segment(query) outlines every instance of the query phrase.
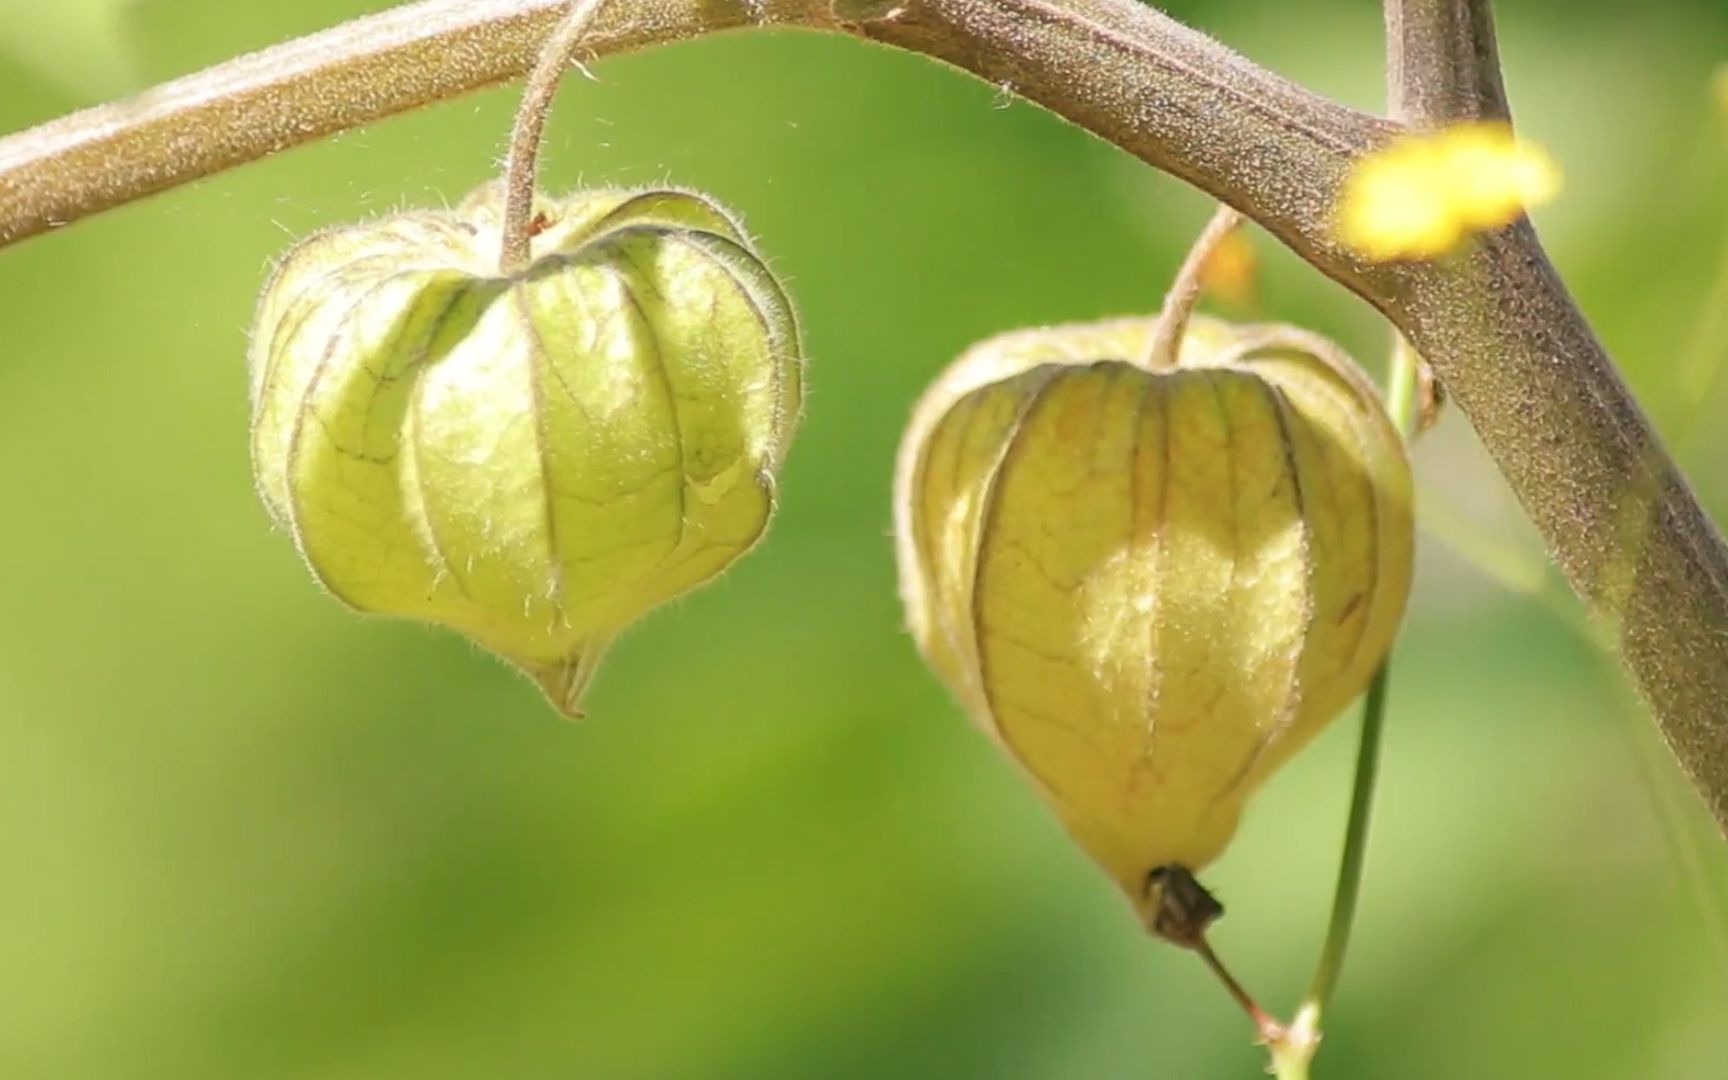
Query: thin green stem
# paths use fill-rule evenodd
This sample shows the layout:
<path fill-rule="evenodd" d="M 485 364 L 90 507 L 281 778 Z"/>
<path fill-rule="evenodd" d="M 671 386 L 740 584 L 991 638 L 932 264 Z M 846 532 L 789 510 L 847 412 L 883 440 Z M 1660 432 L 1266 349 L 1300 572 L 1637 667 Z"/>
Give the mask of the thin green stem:
<path fill-rule="evenodd" d="M 1333 906 L 1320 959 L 1303 1006 L 1313 1006 L 1317 1018 L 1331 997 L 1340 976 L 1354 923 L 1365 865 L 1365 856 L 1384 725 L 1385 706 L 1390 676 L 1390 662 L 1382 662 L 1367 691 L 1342 857 L 1336 882 Z"/>
<path fill-rule="evenodd" d="M 525 84 L 524 95 L 517 112 L 510 141 L 505 174 L 505 196 L 499 268 L 505 274 L 514 273 L 530 263 L 532 239 L 531 222 L 536 186 L 537 162 L 545 126 L 557 88 L 567 67 L 573 62 L 575 50 L 606 0 L 573 0 L 566 15 L 547 40 Z"/>
<path fill-rule="evenodd" d="M 1313 1025 L 1317 1022 L 1318 1012 L 1305 1008 L 1288 1028 L 1284 1037 L 1269 1044 L 1271 1060 L 1270 1071 L 1279 1080 L 1308 1080 L 1310 1063 L 1319 1041 L 1319 1032 Z"/>
<path fill-rule="evenodd" d="M 1352 933 L 1365 866 L 1366 847 L 1378 770 L 1391 665 L 1390 656 L 1375 673 L 1366 694 L 1348 818 L 1331 916 L 1319 963 L 1304 1002 L 1304 1010 L 1313 1009 L 1316 1032 L 1320 1015 L 1336 988 Z M 1401 436 L 1409 438 L 1414 422 L 1418 360 L 1400 335 L 1396 338 L 1388 375 L 1387 410 Z"/>
<path fill-rule="evenodd" d="M 1387 377 L 1386 408 L 1394 426 L 1404 438 L 1409 439 L 1413 433 L 1417 406 L 1418 372 L 1420 361 L 1407 339 L 1401 334 L 1394 333 L 1394 339 Z"/>
<path fill-rule="evenodd" d="M 1345 835 L 1328 928 L 1314 976 L 1300 1008 L 1282 1037 L 1270 1043 L 1272 1072 L 1281 1080 L 1307 1080 L 1309 1063 L 1322 1037 L 1322 1016 L 1341 975 L 1355 921 L 1366 862 L 1366 851 L 1378 773 L 1391 668 L 1390 656 L 1377 669 L 1366 694 Z M 1419 360 L 1403 336 L 1396 334 L 1388 371 L 1387 410 L 1400 435 L 1409 440 L 1415 423 Z"/>
<path fill-rule="evenodd" d="M 1633 758 L 1670 856 L 1679 885 L 1695 905 L 1707 938 L 1719 964 L 1718 972 L 1728 974 L 1728 907 L 1710 867 L 1698 829 L 1694 827 L 1658 738 L 1636 721 L 1638 714 L 1634 702 L 1622 700 L 1615 711 L 1620 727 L 1631 746 Z M 1601 649 L 1600 639 L 1591 643 Z"/>

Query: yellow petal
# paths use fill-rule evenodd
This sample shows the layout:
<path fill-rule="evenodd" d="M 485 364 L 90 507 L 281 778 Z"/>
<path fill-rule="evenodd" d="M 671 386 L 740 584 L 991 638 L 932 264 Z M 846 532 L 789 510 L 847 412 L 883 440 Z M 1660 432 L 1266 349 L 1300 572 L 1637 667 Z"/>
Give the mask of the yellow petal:
<path fill-rule="evenodd" d="M 1560 173 L 1551 156 L 1538 144 L 1516 137 L 1508 126 L 1495 122 L 1472 122 L 1402 139 L 1360 161 L 1347 180 L 1337 218 L 1338 239 L 1363 256 L 1377 261 L 1435 256 L 1454 248 L 1467 234 L 1508 224 L 1530 207 L 1549 201 L 1559 191 Z"/>

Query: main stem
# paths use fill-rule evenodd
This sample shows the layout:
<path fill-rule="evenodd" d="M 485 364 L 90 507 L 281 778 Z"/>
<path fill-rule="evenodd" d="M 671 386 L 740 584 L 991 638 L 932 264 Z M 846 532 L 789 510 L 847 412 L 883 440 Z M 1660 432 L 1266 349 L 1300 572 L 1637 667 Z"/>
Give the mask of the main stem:
<path fill-rule="evenodd" d="M 1422 128 L 1469 120 L 1511 120 L 1511 114 L 1498 56 L 1491 0 L 1384 0 L 1384 15 L 1387 49 L 1388 98 L 1391 114 Z"/>
<path fill-rule="evenodd" d="M 1352 163 L 1401 129 L 1303 90 L 1135 0 L 635 0 L 610 7 L 586 41 L 596 56 L 744 26 L 797 26 L 855 35 L 935 57 L 1017 92 L 1235 207 L 1385 314 L 1431 364 L 1522 502 L 1570 583 L 1612 631 L 1620 657 L 1667 740 L 1723 828 L 1728 831 L 1728 548 L 1684 481 L 1549 262 L 1527 221 L 1487 235 L 1466 259 L 1377 266 L 1359 262 L 1332 238 L 1331 213 Z M 99 107 L 0 140 L 0 246 L 306 141 L 521 75 L 567 7 L 559 0 L 423 0 L 170 83 L 129 102 Z M 1498 83 L 1486 0 L 1393 0 L 1404 39 L 1451 42 L 1423 53 L 1404 48 L 1405 71 L 1417 72 L 1434 100 L 1457 100 Z"/>

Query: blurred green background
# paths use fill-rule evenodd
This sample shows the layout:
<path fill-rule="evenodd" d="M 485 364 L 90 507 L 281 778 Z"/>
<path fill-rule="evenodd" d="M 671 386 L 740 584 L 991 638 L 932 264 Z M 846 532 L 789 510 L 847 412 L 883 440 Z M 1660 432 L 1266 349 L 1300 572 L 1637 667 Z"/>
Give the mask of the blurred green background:
<path fill-rule="evenodd" d="M 970 341 L 1009 326 L 1148 310 L 1207 209 L 1194 193 L 1028 105 L 922 59 L 804 33 L 724 37 L 600 63 L 600 84 L 570 80 L 551 129 L 546 187 L 675 179 L 740 208 L 800 300 L 811 357 L 809 406 L 770 541 L 720 582 L 647 620 L 611 653 L 578 726 L 559 721 L 529 684 L 451 634 L 349 615 L 316 589 L 253 495 L 246 457 L 245 334 L 257 285 L 290 239 L 323 224 L 461 197 L 500 156 L 513 91 L 485 93 L 295 151 L 0 253 L 0 1078 L 580 1078 L 646 1080 L 1255 1077 L 1264 1063 L 1245 1022 L 1192 957 L 1152 943 L 1009 767 L 959 718 L 900 630 L 888 533 L 890 460 L 909 404 L 941 363 Z M 1719 1078 L 1728 1019 L 1728 948 L 1704 913 L 1723 899 L 1726 855 L 1612 671 L 1544 600 L 1511 592 L 1430 534 L 1398 665 L 1365 904 L 1317 1073 L 1324 1077 Z M 1595 325 L 1659 418 L 1713 508 L 1728 508 L 1728 440 L 1709 418 L 1722 402 L 1675 388 L 1723 254 L 1728 118 L 1712 114 L 1705 84 L 1728 50 L 1728 9 L 1717 0 L 1637 5 L 1601 1 L 1503 4 L 1501 39 L 1520 123 L 1560 157 L 1569 187 L 1538 221 Z M 385 5 L 345 0 L 236 4 L 206 0 L 0 1 L 0 131 L 9 131 Z M 1353 751 L 1353 714 L 1262 792 L 1230 854 L 1205 876 L 1232 908 L 1215 941 L 1257 993 L 1282 1012 L 1304 987 L 1324 925 Z M 1379 16 L 1367 0 L 1184 0 L 1174 11 L 1289 76 L 1364 108 L 1380 103 Z M 1528 570 L 1536 546 L 1461 417 L 1451 414 L 1417 455 L 1430 521 Z M 1364 306 L 1263 239 L 1263 314 L 1316 326 L 1378 366 L 1385 332 Z"/>

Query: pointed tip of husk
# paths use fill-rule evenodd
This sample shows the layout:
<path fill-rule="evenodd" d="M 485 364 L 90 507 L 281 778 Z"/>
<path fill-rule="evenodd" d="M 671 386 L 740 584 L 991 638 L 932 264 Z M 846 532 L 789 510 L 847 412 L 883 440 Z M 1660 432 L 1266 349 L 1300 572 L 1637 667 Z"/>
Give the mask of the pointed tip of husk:
<path fill-rule="evenodd" d="M 606 646 L 606 641 L 593 641 L 563 661 L 549 664 L 519 662 L 517 666 L 542 690 L 548 700 L 561 715 L 572 721 L 584 720 L 588 714 L 581 702 Z"/>

